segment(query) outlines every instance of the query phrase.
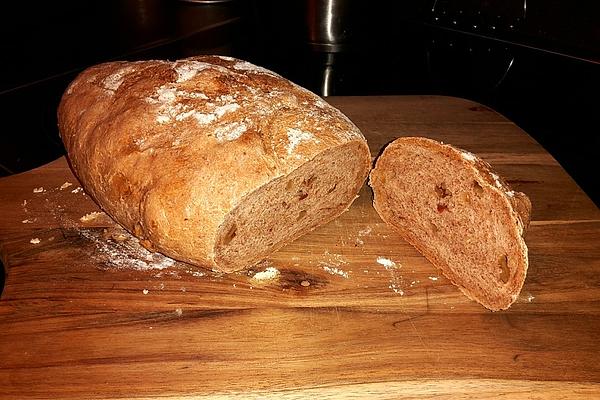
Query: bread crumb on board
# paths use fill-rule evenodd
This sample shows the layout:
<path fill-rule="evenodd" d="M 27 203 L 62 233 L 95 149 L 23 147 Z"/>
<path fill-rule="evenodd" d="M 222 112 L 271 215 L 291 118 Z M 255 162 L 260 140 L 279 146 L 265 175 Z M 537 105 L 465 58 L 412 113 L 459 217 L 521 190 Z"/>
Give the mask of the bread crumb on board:
<path fill-rule="evenodd" d="M 83 191 L 83 188 L 79 186 L 80 187 L 74 188 L 76 189 L 71 190 L 71 193 L 79 193 Z"/>
<path fill-rule="evenodd" d="M 82 222 L 89 222 L 104 214 L 103 212 L 98 212 L 94 211 L 84 215 L 80 218 L 81 223 Z"/>
<path fill-rule="evenodd" d="M 367 226 L 367 227 L 358 231 L 358 236 L 361 237 L 369 235 L 372 231 L 372 227 L 371 226 Z"/>
<path fill-rule="evenodd" d="M 536 297 L 531 294 L 529 294 L 526 299 L 527 299 L 527 301 L 531 303 L 535 298 Z"/>
<path fill-rule="evenodd" d="M 380 256 L 378 256 L 377 259 L 377 263 L 384 266 L 387 269 L 396 268 L 397 266 L 397 264 L 393 261 L 391 259 Z"/>
<path fill-rule="evenodd" d="M 147 289 L 143 289 L 142 292 L 145 296 L 146 295 L 149 293 L 149 290 Z"/>
<path fill-rule="evenodd" d="M 266 280 L 272 280 L 276 278 L 280 275 L 280 271 L 277 268 L 270 266 L 263 271 L 255 273 L 252 277 L 253 280 L 265 281 Z"/>
<path fill-rule="evenodd" d="M 32 238 L 30 241 L 31 244 L 38 244 L 42 241 L 40 239 L 36 237 L 37 238 Z"/>
<path fill-rule="evenodd" d="M 59 188 L 59 190 L 63 190 L 73 185 L 72 184 L 71 182 L 64 182 Z"/>
<path fill-rule="evenodd" d="M 396 282 L 390 282 L 389 286 L 388 287 L 394 292 L 402 296 L 404 295 L 404 292 Z"/>
<path fill-rule="evenodd" d="M 41 193 L 45 191 L 46 190 L 42 187 L 38 187 L 33 189 L 33 193 Z"/>

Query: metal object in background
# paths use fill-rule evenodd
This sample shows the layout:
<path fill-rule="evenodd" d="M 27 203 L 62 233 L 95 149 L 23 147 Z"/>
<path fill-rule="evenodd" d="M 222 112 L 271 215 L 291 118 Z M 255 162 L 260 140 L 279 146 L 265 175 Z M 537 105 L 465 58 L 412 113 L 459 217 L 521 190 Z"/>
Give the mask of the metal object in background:
<path fill-rule="evenodd" d="M 324 98 L 334 94 L 334 75 L 335 77 L 334 69 L 335 53 L 327 53 L 325 62 L 324 66 L 322 82 L 321 87 L 321 94 Z"/>
<path fill-rule="evenodd" d="M 358 12 L 357 3 L 349 0 L 306 0 L 306 26 L 309 46 L 313 50 L 324 54 L 323 62 L 320 67 L 322 71 L 322 77 L 320 87 L 322 96 L 326 97 L 335 94 L 335 69 L 336 53 L 346 51 L 351 46 L 353 37 L 358 25 L 356 20 Z"/>
<path fill-rule="evenodd" d="M 351 19 L 353 16 L 350 8 L 354 2 L 346 0 L 306 0 L 306 24 L 308 31 L 308 35 L 309 43 L 317 50 L 332 52 L 342 51 L 351 39 L 353 21 Z"/>
<path fill-rule="evenodd" d="M 177 0 L 180 1 L 189 3 L 206 4 L 212 4 L 225 3 L 233 1 L 234 0 Z"/>

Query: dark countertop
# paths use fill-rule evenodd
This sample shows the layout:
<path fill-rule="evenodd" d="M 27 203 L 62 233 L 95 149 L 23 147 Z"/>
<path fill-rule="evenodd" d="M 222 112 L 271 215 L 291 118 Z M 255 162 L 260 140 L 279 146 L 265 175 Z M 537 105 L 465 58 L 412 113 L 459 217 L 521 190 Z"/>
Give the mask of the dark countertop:
<path fill-rule="evenodd" d="M 482 1 L 383 2 L 353 3 L 344 15 L 344 44 L 328 54 L 323 46 L 310 42 L 311 32 L 307 23 L 317 1 L 278 2 L 273 0 L 232 1 L 209 5 L 188 3 L 174 0 L 101 1 L 60 4 L 55 2 L 23 3 L 4 6 L 0 31 L 3 37 L 0 91 L 4 128 L 0 138 L 0 175 L 7 175 L 27 170 L 55 159 L 64 152 L 56 128 L 55 110 L 65 87 L 83 68 L 104 61 L 118 59 L 178 58 L 199 54 L 224 54 L 246 59 L 264 66 L 320 94 L 355 95 L 442 94 L 469 98 L 494 108 L 518 124 L 543 145 L 564 167 L 598 205 L 600 198 L 595 166 L 596 150 L 600 144 L 596 94 L 599 88 L 598 29 L 592 19 L 598 6 L 566 7 L 564 1 L 528 2 L 526 15 L 520 2 L 509 2 L 497 9 Z"/>

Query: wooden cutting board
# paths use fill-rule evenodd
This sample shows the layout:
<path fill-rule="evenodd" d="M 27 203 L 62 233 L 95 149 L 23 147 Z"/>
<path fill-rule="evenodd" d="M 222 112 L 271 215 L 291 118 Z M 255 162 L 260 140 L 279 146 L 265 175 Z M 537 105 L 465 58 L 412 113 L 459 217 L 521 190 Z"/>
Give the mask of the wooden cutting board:
<path fill-rule="evenodd" d="M 533 221 L 527 236 L 530 258 L 529 274 L 519 300 L 507 311 L 493 313 L 466 298 L 428 262 L 384 224 L 371 206 L 371 192 L 365 186 L 347 214 L 294 242 L 251 271 L 227 275 L 198 270 L 142 249 L 133 238 L 127 236 L 100 210 L 79 187 L 64 158 L 27 173 L 0 179 L 0 251 L 8 275 L 0 303 L 0 397 L 4 399 L 50 398 L 202 398 L 206 396 L 244 398 L 364 397 L 375 398 L 419 397 L 464 398 L 600 397 L 600 211 L 556 162 L 539 144 L 508 120 L 488 108 L 469 101 L 449 97 L 409 96 L 401 97 L 343 97 L 327 99 L 342 110 L 363 130 L 375 156 L 386 143 L 399 136 L 422 134 L 476 152 L 498 169 L 516 189 L 529 194 L 533 204 Z"/>

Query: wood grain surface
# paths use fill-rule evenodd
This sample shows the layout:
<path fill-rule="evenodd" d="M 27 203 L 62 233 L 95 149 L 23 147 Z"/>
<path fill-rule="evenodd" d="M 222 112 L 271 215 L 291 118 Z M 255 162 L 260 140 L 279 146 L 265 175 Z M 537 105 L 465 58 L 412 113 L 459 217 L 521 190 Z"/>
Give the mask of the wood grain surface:
<path fill-rule="evenodd" d="M 600 398 L 600 210 L 541 146 L 514 124 L 487 107 L 465 100 L 447 97 L 407 96 L 403 97 L 348 97 L 328 98 L 363 130 L 375 155 L 394 137 L 412 135 L 427 136 L 473 151 L 492 164 L 515 188 L 528 194 L 533 202 L 533 219 L 526 238 L 530 257 L 529 273 L 519 300 L 509 310 L 493 313 L 464 297 L 426 260 L 382 223 L 371 205 L 371 191 L 365 186 L 347 214 L 289 245 L 254 269 L 230 275 L 195 269 L 145 251 L 104 214 L 89 214 L 101 211 L 80 189 L 64 158 L 37 169 L 0 180 L 0 253 L 8 275 L 0 303 L 0 399 L 52 398 L 342 398 Z"/>

